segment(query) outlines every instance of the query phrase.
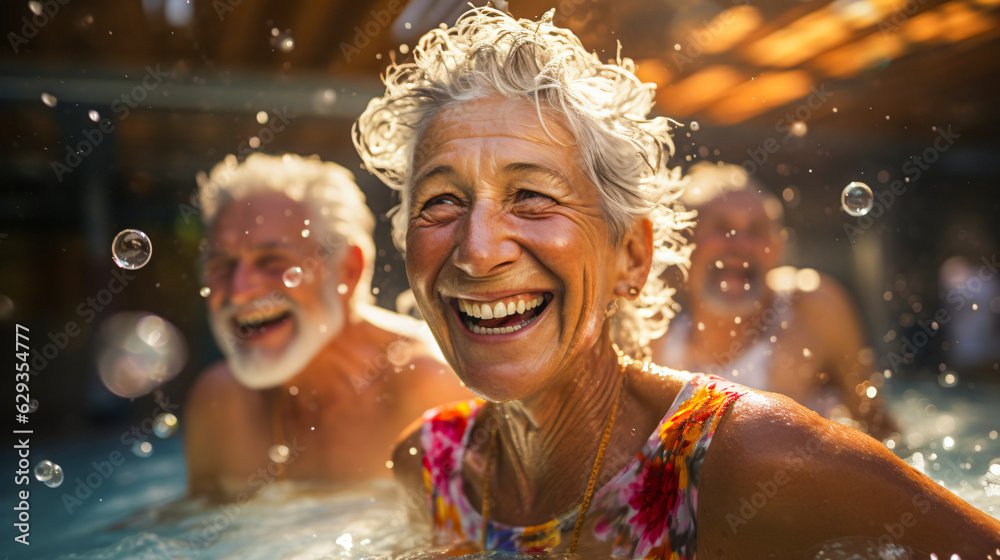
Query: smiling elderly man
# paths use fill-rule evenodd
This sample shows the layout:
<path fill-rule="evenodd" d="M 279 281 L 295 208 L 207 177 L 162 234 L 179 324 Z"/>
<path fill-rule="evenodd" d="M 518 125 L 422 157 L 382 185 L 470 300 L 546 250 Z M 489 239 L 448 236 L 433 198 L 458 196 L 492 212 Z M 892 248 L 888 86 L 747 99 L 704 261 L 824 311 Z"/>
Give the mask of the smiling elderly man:
<path fill-rule="evenodd" d="M 469 396 L 444 364 L 432 355 L 437 346 L 421 332 L 425 325 L 371 305 L 370 286 L 374 265 L 373 218 L 352 175 L 341 166 L 310 157 L 253 155 L 239 165 L 233 155 L 217 165 L 209 176 L 199 175 L 199 191 L 207 237 L 202 270 L 212 331 L 227 359 L 209 368 L 196 382 L 187 405 L 186 451 L 190 492 L 230 496 L 254 486 L 262 468 L 284 478 L 332 482 L 348 482 L 391 475 L 387 463 L 395 436 L 427 407 Z"/>

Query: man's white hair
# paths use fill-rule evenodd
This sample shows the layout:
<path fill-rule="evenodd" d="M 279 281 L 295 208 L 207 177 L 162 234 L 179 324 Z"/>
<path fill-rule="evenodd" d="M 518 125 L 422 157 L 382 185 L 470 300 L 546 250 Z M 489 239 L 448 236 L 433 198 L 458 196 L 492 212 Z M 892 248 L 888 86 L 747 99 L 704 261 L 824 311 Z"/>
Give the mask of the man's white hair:
<path fill-rule="evenodd" d="M 220 210 L 228 204 L 252 194 L 264 192 L 277 192 L 305 205 L 312 215 L 309 226 L 302 226 L 314 233 L 330 262 L 338 262 L 349 245 L 357 246 L 363 252 L 365 267 L 354 294 L 354 302 L 372 302 L 371 281 L 374 269 L 375 251 L 373 236 L 375 220 L 352 173 L 336 163 L 322 161 L 318 156 L 303 157 L 295 154 L 272 155 L 253 153 L 241 163 L 231 154 L 213 168 L 210 174 L 199 172 L 197 176 L 202 222 L 210 230 Z"/>
<path fill-rule="evenodd" d="M 626 57 L 603 64 L 596 54 L 588 52 L 571 31 L 552 25 L 553 10 L 536 22 L 512 17 L 493 8 L 475 8 L 462 15 L 453 27 L 433 30 L 422 37 L 414 50 L 414 63 L 392 64 L 385 72 L 386 94 L 372 100 L 353 128 L 353 140 L 367 168 L 389 186 L 401 192 L 401 205 L 393 211 L 394 241 L 405 251 L 406 211 L 414 162 L 420 158 L 415 149 L 432 119 L 441 109 L 455 103 L 492 96 L 533 101 L 544 126 L 546 116 L 557 118 L 575 137 L 581 167 L 601 194 L 601 208 L 615 244 L 621 242 L 636 216 L 648 216 L 653 223 L 655 252 L 649 278 L 636 302 L 621 300 L 612 324 L 614 340 L 627 352 L 643 355 L 649 341 L 663 334 L 672 315 L 673 289 L 660 280 L 662 271 L 672 264 L 686 269 L 691 251 L 680 232 L 690 225 L 691 216 L 677 201 L 681 186 L 680 168 L 668 169 L 667 160 L 674 148 L 670 133 L 672 121 L 664 117 L 647 118 L 654 101 L 655 84 L 643 84 L 635 75 L 635 63 Z"/>
<path fill-rule="evenodd" d="M 784 220 L 784 211 L 781 202 L 759 181 L 748 173 L 743 166 L 721 162 L 714 163 L 703 161 L 690 166 L 685 177 L 686 185 L 680 199 L 686 208 L 696 209 L 709 202 L 736 192 L 747 192 L 753 194 L 760 200 L 765 212 L 779 230 Z"/>

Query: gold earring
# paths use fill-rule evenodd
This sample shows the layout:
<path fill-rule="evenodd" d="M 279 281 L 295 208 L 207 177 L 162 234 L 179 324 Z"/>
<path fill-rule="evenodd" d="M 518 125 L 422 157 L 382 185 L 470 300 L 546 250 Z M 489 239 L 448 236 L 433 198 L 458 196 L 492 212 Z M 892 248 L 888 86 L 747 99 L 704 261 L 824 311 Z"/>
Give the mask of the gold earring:
<path fill-rule="evenodd" d="M 610 301 L 606 308 L 605 313 L 605 318 L 609 318 L 614 315 L 617 309 L 617 299 Z"/>
<path fill-rule="evenodd" d="M 631 297 L 634 297 L 638 295 L 639 291 L 638 289 L 634 287 L 630 287 L 628 291 L 628 295 Z"/>

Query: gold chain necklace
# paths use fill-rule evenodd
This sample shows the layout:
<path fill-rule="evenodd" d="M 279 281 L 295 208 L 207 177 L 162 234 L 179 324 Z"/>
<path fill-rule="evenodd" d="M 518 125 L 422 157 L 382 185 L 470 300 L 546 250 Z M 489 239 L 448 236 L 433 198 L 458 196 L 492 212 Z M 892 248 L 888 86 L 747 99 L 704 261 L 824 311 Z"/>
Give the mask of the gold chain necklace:
<path fill-rule="evenodd" d="M 623 388 L 619 388 L 600 443 L 592 470 L 589 477 L 583 500 L 580 505 L 569 553 L 575 553 L 581 535 L 585 518 L 590 506 L 596 487 L 597 478 L 600 471 L 612 429 L 614 425 Z M 495 462 L 497 450 L 496 439 L 497 429 L 491 431 L 488 457 L 484 470 L 482 486 L 482 514 L 483 520 L 481 540 L 481 547 L 486 551 L 486 539 L 490 508 L 490 482 L 493 463 Z M 624 376 L 627 366 L 632 361 L 618 352 L 619 371 Z"/>

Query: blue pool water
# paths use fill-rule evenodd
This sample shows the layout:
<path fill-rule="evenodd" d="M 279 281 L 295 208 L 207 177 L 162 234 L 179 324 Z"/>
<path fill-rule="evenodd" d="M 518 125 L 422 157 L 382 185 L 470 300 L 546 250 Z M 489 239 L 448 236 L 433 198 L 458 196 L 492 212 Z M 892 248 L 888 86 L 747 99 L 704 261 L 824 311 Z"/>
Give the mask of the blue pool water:
<path fill-rule="evenodd" d="M 0 555 L 12 559 L 147 559 L 152 560 L 385 558 L 394 550 L 427 551 L 425 535 L 407 526 L 392 483 L 382 482 L 338 490 L 275 482 L 243 506 L 210 504 L 185 498 L 185 479 L 181 434 L 166 440 L 153 439 L 153 454 L 142 459 L 116 438 L 87 442 L 67 442 L 54 447 L 32 449 L 32 465 L 45 457 L 63 466 L 66 482 L 54 489 L 32 479 L 30 548 L 13 543 L 14 532 L 9 529 Z M 995 403 L 1000 401 L 1000 387 L 988 386 L 972 390 L 925 385 L 905 387 L 897 383 L 893 388 L 892 409 L 905 431 L 895 451 L 918 469 L 982 510 L 1000 519 L 1000 477 L 989 478 L 990 464 L 1000 460 L 1000 434 L 1000 414 Z M 3 462 L 14 465 L 14 457 L 7 453 Z M 511 556 L 491 554 L 476 557 L 507 558 Z M 113 456 L 120 464 L 108 471 Z M 419 551 L 408 558 L 424 557 Z"/>

